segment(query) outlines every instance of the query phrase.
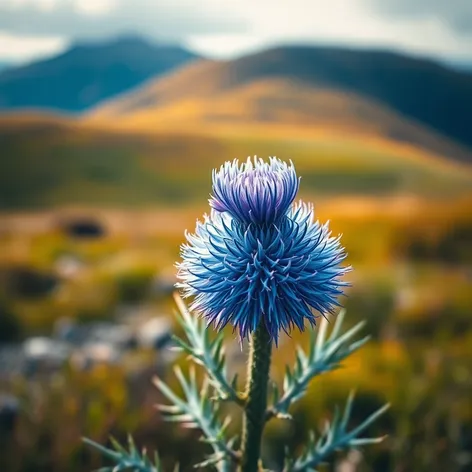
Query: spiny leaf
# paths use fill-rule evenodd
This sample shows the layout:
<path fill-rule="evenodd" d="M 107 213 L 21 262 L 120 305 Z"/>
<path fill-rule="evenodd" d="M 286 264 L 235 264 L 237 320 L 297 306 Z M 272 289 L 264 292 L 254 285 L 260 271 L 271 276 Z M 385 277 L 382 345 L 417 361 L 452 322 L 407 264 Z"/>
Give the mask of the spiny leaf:
<path fill-rule="evenodd" d="M 194 368 L 190 369 L 188 380 L 180 368 L 176 367 L 174 371 L 183 391 L 185 399 L 179 398 L 163 381 L 158 378 L 154 378 L 154 384 L 173 405 L 158 406 L 160 410 L 169 414 L 164 418 L 169 421 L 179 422 L 185 427 L 193 429 L 200 429 L 204 435 L 202 440 L 211 445 L 214 451 L 213 459 L 218 457 L 221 464 L 218 466 L 223 470 L 231 470 L 227 468 L 237 456 L 228 444 L 224 436 L 224 430 L 229 422 L 225 421 L 222 425 L 218 420 L 217 414 L 219 409 L 219 403 L 211 401 L 210 380 L 206 376 L 201 387 L 197 386 L 196 372 Z"/>
<path fill-rule="evenodd" d="M 177 317 L 186 334 L 187 340 L 177 340 L 179 346 L 187 352 L 195 363 L 204 367 L 210 379 L 218 394 L 220 399 L 225 400 L 230 400 L 242 406 L 244 402 L 236 390 L 236 385 L 229 382 L 226 376 L 226 362 L 223 345 L 223 338 L 222 334 L 218 335 L 214 340 L 211 339 L 209 332 L 203 320 L 191 315 L 186 305 L 180 296 L 174 292 L 174 298 L 179 310 Z"/>
<path fill-rule="evenodd" d="M 351 413 L 354 396 L 352 392 L 348 398 L 342 417 L 337 408 L 331 421 L 326 423 L 320 436 L 317 441 L 314 432 L 310 432 L 309 440 L 299 459 L 286 459 L 285 463 L 284 472 L 301 472 L 312 470 L 317 466 L 325 462 L 336 450 L 343 449 L 353 448 L 365 445 L 378 443 L 382 441 L 385 437 L 371 438 L 363 438 L 359 437 L 373 422 L 389 408 L 389 404 L 384 406 L 373 413 L 358 426 L 351 431 L 347 431 L 347 427 Z"/>
<path fill-rule="evenodd" d="M 106 467 L 100 469 L 96 472 L 122 472 L 126 471 L 141 472 L 163 472 L 157 452 L 154 455 L 154 465 L 152 465 L 150 460 L 147 456 L 144 449 L 140 454 L 131 436 L 128 436 L 128 450 L 119 444 L 114 438 L 110 438 L 114 450 L 106 448 L 86 438 L 82 439 L 85 443 L 95 448 L 108 458 L 112 459 L 115 464 L 114 466 Z"/>
<path fill-rule="evenodd" d="M 310 381 L 316 376 L 322 373 L 339 368 L 342 360 L 365 344 L 370 337 L 365 337 L 356 341 L 351 340 L 365 325 L 362 321 L 344 333 L 340 335 L 344 313 L 342 309 L 337 318 L 331 334 L 327 338 L 328 321 L 323 319 L 316 334 L 311 336 L 308 353 L 297 347 L 296 364 L 292 371 L 287 365 L 283 386 L 283 393 L 273 404 L 266 417 L 276 416 L 281 417 L 288 415 L 289 407 L 306 393 Z"/>

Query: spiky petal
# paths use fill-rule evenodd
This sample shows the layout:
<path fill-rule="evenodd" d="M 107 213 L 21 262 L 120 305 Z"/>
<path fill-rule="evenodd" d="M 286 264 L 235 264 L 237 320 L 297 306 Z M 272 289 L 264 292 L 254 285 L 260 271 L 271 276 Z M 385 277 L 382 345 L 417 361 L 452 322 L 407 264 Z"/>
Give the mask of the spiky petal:
<path fill-rule="evenodd" d="M 295 199 L 299 186 L 299 181 L 292 163 L 288 164 L 275 158 L 270 158 L 269 163 L 255 157 L 253 161 L 250 157 L 246 162 L 239 165 L 239 161 L 227 162 L 218 170 L 213 170 L 213 195 L 209 202 L 211 207 L 220 212 L 227 212 L 236 219 L 246 223 L 265 224 L 273 223 L 284 216 Z"/>

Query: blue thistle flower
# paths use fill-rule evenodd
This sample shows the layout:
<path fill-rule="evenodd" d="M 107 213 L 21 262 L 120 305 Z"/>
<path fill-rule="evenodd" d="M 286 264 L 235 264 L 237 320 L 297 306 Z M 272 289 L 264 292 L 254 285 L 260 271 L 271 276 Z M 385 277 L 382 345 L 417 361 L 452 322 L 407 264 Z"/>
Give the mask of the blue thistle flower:
<path fill-rule="evenodd" d="M 272 157 L 268 165 L 261 160 L 249 161 L 240 167 L 237 161 L 223 165 L 219 172 L 213 172 L 213 196 L 210 202 L 212 209 L 210 215 L 205 215 L 203 222 L 197 221 L 195 234 L 186 233 L 187 243 L 181 247 L 182 262 L 178 264 L 178 277 L 182 281 L 176 285 L 183 290 L 184 296 L 195 296 L 190 308 L 200 313 L 219 330 L 229 323 L 239 331 L 241 339 L 245 338 L 263 322 L 272 339 L 277 343 L 280 329 L 288 333 L 295 327 L 303 331 L 306 320 L 313 325 L 316 319 L 313 309 L 324 315 L 339 305 L 337 299 L 346 284 L 339 279 L 350 269 L 341 267 L 345 254 L 338 237 L 331 237 L 328 224 L 323 225 L 314 220 L 313 207 L 302 202 L 292 205 L 300 184 L 294 168 Z"/>

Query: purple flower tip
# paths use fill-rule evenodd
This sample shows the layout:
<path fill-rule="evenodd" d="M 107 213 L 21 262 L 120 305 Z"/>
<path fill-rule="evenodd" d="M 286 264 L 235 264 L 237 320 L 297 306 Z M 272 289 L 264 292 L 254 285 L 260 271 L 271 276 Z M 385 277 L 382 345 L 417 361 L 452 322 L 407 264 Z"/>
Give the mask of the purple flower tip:
<path fill-rule="evenodd" d="M 292 163 L 288 164 L 272 156 L 267 164 L 261 158 L 254 157 L 254 159 L 248 158 L 245 163 L 239 164 L 238 160 L 227 162 L 217 171 L 213 170 L 213 196 L 209 201 L 212 208 L 219 212 L 228 212 L 236 219 L 246 223 L 269 224 L 284 216 L 295 199 L 299 186 L 299 181 Z"/>

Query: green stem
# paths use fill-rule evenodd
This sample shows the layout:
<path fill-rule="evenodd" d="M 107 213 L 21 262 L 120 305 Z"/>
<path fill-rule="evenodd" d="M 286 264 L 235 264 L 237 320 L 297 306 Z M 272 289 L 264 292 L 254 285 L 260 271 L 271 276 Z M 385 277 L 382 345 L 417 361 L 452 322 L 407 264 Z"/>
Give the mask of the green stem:
<path fill-rule="evenodd" d="M 272 342 L 269 333 L 262 322 L 252 336 L 250 342 L 250 349 L 248 369 L 248 375 L 246 387 L 246 395 L 247 401 L 245 407 L 245 412 L 243 425 L 242 444 L 242 459 L 240 472 L 257 472 L 259 469 L 259 463 L 262 437 L 265 421 L 267 402 L 267 392 L 271 359 L 271 352 Z"/>

